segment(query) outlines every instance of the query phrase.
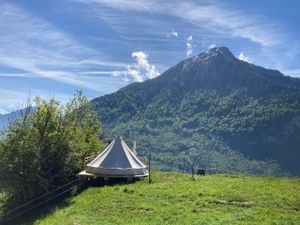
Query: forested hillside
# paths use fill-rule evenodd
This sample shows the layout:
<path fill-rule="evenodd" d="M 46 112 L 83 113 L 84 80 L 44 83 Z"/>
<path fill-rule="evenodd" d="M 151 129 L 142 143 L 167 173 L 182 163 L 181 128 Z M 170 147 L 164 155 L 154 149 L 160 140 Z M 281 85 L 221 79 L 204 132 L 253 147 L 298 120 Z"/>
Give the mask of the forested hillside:
<path fill-rule="evenodd" d="M 300 138 L 300 79 L 286 77 L 278 71 L 265 69 L 239 60 L 225 47 L 211 49 L 207 52 L 182 61 L 165 72 L 158 77 L 141 83 L 134 83 L 112 94 L 92 100 L 93 111 L 97 112 L 103 124 L 104 132 L 107 139 L 113 138 L 118 135 L 123 135 L 127 141 L 138 140 L 138 154 L 145 155 L 151 153 L 154 167 L 166 170 L 190 170 L 191 165 L 207 169 L 209 173 L 235 173 L 277 175 L 300 175 Z"/>

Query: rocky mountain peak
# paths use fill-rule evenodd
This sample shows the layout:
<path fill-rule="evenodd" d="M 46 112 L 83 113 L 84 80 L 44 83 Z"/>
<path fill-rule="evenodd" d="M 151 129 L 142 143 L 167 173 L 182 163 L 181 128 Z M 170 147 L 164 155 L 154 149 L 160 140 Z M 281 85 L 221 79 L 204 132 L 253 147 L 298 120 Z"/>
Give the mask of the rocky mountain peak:
<path fill-rule="evenodd" d="M 206 54 L 211 55 L 209 56 L 214 56 L 221 55 L 227 57 L 234 57 L 234 56 L 230 50 L 226 47 L 213 47 L 215 48 L 211 48 Z"/>

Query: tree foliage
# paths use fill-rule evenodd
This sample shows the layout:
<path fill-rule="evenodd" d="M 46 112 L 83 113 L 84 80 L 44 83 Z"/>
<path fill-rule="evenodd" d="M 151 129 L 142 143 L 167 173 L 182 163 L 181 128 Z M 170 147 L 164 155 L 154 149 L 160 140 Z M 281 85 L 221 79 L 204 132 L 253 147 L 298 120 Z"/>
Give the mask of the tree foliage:
<path fill-rule="evenodd" d="M 94 155 L 102 149 L 104 144 L 98 139 L 101 131 L 101 125 L 97 117 L 90 112 L 89 103 L 80 90 L 74 96 L 64 107 L 59 101 L 52 99 L 47 101 L 39 98 L 35 98 L 35 107 L 27 111 L 24 116 L 11 124 L 4 132 L 4 138 L 0 144 L 0 188 L 9 195 L 11 204 L 25 201 L 45 193 L 73 179 L 77 172 L 79 172 L 83 165 L 83 161 L 86 156 Z"/>

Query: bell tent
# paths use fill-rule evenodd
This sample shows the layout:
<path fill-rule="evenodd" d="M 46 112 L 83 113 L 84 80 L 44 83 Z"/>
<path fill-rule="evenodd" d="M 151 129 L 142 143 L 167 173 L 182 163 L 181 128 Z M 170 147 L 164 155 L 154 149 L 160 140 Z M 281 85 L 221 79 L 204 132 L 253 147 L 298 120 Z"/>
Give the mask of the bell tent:
<path fill-rule="evenodd" d="M 126 144 L 121 137 L 119 137 L 110 143 L 103 152 L 102 152 L 93 160 L 85 166 L 85 170 L 79 173 L 80 176 L 108 177 L 127 177 L 125 178 L 143 177 L 148 176 L 147 166 L 142 163 L 137 157 L 129 148 Z"/>

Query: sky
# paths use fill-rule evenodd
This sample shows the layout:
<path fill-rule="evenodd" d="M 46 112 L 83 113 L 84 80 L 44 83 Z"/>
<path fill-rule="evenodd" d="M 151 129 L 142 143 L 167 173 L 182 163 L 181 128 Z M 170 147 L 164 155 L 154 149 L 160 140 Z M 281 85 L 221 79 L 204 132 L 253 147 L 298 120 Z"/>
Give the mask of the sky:
<path fill-rule="evenodd" d="M 280 70 L 283 74 L 295 77 L 300 77 L 300 1 L 296 0 L 283 1 L 275 0 L 255 0 L 249 1 L 229 0 L 223 1 L 219 0 L 187 1 L 166 0 L 162 1 L 154 0 L 51 0 L 44 1 L 37 0 L 0 0 L 0 115 L 22 108 L 28 97 L 33 98 L 37 96 L 47 99 L 54 97 L 65 103 L 79 89 L 83 90 L 85 95 L 90 99 L 114 92 L 120 88 L 133 82 L 141 82 L 147 79 L 152 79 L 185 58 L 193 56 L 217 46 L 227 46 L 239 59 L 268 68 Z"/>

